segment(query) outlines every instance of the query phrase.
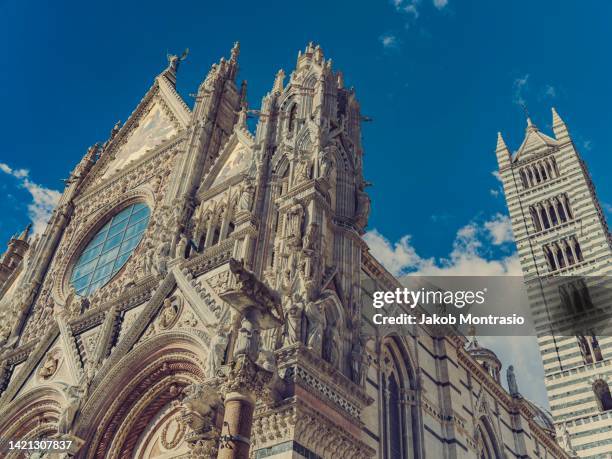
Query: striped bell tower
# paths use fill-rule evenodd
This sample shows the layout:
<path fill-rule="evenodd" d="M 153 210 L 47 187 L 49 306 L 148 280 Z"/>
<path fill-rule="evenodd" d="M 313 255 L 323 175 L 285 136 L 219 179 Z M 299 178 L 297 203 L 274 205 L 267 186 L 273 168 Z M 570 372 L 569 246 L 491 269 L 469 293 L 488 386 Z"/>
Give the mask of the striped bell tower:
<path fill-rule="evenodd" d="M 553 137 L 543 134 L 528 116 L 525 138 L 517 151 L 512 155 L 499 132 L 496 153 L 515 238 L 545 371 L 545 381 L 550 405 L 560 442 L 569 453 L 581 457 L 609 457 L 612 452 L 612 398 L 610 394 L 612 383 L 612 339 L 609 332 L 609 311 L 612 300 L 605 285 L 612 271 L 612 239 L 586 165 L 576 149 L 565 123 L 553 107 L 552 112 Z"/>

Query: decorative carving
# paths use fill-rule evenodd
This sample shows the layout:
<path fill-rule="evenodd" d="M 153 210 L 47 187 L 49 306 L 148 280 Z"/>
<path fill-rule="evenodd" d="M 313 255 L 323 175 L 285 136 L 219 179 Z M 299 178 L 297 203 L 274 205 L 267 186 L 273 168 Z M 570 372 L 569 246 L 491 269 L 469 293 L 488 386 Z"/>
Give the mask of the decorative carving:
<path fill-rule="evenodd" d="M 357 202 L 355 214 L 355 221 L 358 228 L 362 229 L 366 227 L 368 220 L 370 212 L 371 205 L 371 201 L 369 196 L 365 190 L 367 183 L 362 181 L 359 185 L 356 192 L 356 202 Z"/>
<path fill-rule="evenodd" d="M 175 296 L 175 297 L 165 299 L 160 313 L 159 325 L 162 330 L 172 328 L 176 323 L 183 309 L 183 300 L 180 298 Z"/>
<path fill-rule="evenodd" d="M 241 188 L 240 194 L 238 200 L 238 211 L 245 212 L 251 211 L 253 203 L 255 192 L 255 187 L 252 180 L 247 179 L 244 184 Z"/>
<path fill-rule="evenodd" d="M 58 433 L 61 435 L 65 435 L 72 434 L 72 429 L 78 412 L 87 394 L 87 386 L 83 385 L 68 385 L 61 383 L 64 387 L 63 391 L 67 401 L 66 405 L 60 416 L 58 423 Z"/>
<path fill-rule="evenodd" d="M 254 321 L 244 316 L 239 327 L 234 350 L 234 356 L 245 355 L 252 360 L 255 361 L 258 356 L 260 344 L 260 331 L 258 325 Z"/>
<path fill-rule="evenodd" d="M 327 179 L 330 175 L 333 167 L 333 163 L 329 149 L 330 148 L 325 148 L 320 151 L 318 156 L 319 174 L 319 178 L 323 179 Z"/>
<path fill-rule="evenodd" d="M 40 368 L 38 372 L 39 377 L 45 380 L 52 378 L 55 374 L 58 368 L 59 364 L 59 358 L 53 353 L 49 353 Z"/>
<path fill-rule="evenodd" d="M 211 340 L 210 348 L 210 352 L 208 360 L 207 375 L 208 378 L 213 378 L 217 376 L 217 373 L 221 366 L 224 362 L 229 342 L 229 334 L 227 330 L 222 328 Z"/>
<path fill-rule="evenodd" d="M 287 346 L 296 343 L 304 343 L 305 339 L 305 331 L 304 310 L 305 306 L 302 297 L 297 291 L 293 296 L 293 300 L 286 313 L 285 318 L 285 329 L 283 345 Z"/>
<path fill-rule="evenodd" d="M 308 321 L 306 345 L 313 350 L 316 355 L 320 356 L 322 351 L 324 323 L 324 312 L 320 303 L 310 301 L 306 303 L 305 312 Z"/>

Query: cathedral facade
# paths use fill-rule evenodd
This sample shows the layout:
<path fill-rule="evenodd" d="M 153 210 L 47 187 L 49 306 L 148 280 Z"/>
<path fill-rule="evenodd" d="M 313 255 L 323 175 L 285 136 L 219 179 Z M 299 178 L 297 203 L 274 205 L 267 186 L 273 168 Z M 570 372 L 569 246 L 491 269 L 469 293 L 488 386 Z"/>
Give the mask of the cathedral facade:
<path fill-rule="evenodd" d="M 528 117 L 525 138 L 518 150 L 512 155 L 499 133 L 496 151 L 515 238 L 527 288 L 546 376 L 546 387 L 557 432 L 567 432 L 572 442 L 565 447 L 569 452 L 587 458 L 612 457 L 612 340 L 610 329 L 612 294 L 609 287 L 612 270 L 612 238 L 585 163 L 578 152 L 565 123 L 553 107 L 552 112 L 553 137 L 543 134 Z"/>
<path fill-rule="evenodd" d="M 511 370 L 508 374 L 510 393 L 500 385 L 501 363 L 490 350 L 438 326 L 414 326 L 406 336 L 362 334 L 363 306 L 376 290 L 393 290 L 401 285 L 371 254 L 362 238 L 371 206 L 363 174 L 360 107 L 353 89 L 348 88 L 319 47 L 311 44 L 301 53 L 288 79 L 279 71 L 259 110 L 248 110 L 246 83 L 237 84 L 239 46 L 213 66 L 198 88 L 193 107 L 187 106 L 175 89 L 178 68 L 184 57 L 173 56 L 125 123 L 117 123 L 106 142 L 92 146 L 71 173 L 60 201 L 43 235 L 33 238 L 26 231 L 12 239 L 0 265 L 0 451 L 1 457 L 151 458 L 533 458 L 569 458 L 556 441 L 554 425 L 546 413 L 521 396 Z M 248 129 L 247 117 L 258 117 L 255 134 Z"/>

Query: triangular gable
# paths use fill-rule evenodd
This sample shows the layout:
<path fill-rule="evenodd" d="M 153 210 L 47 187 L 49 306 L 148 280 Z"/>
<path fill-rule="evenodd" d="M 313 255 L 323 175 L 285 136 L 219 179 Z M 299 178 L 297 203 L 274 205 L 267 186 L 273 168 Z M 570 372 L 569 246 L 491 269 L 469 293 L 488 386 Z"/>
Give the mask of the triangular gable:
<path fill-rule="evenodd" d="M 68 366 L 68 354 L 62 343 L 58 336 L 50 345 L 48 349 L 28 376 L 25 382 L 16 393 L 14 397 L 17 397 L 39 387 L 43 384 L 64 384 L 71 385 L 79 383 L 73 376 Z"/>
<path fill-rule="evenodd" d="M 526 136 L 514 157 L 514 161 L 517 161 L 521 159 L 525 159 L 532 154 L 551 147 L 558 145 L 558 142 L 554 139 L 540 132 L 534 125 L 528 128 Z"/>
<path fill-rule="evenodd" d="M 148 152 L 158 147 L 174 137 L 188 126 L 191 116 L 190 110 L 163 73 L 156 78 L 154 83 L 108 146 L 102 157 L 95 168 L 96 183 L 107 178 L 124 169 L 130 164 L 140 159 Z"/>
<path fill-rule="evenodd" d="M 249 171 L 254 161 L 253 140 L 249 133 L 245 132 L 241 129 L 236 129 L 227 142 L 213 167 L 204 181 L 203 189 L 213 188 L 238 175 L 246 173 Z"/>

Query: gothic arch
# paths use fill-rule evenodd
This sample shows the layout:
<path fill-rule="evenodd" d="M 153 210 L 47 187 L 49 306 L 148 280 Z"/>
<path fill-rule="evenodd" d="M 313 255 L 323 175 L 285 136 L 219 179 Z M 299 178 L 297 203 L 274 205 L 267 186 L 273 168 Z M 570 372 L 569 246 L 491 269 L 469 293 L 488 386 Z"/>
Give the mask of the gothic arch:
<path fill-rule="evenodd" d="M 9 439 L 30 440 L 50 437 L 57 433 L 57 426 L 66 399 L 60 391 L 49 385 L 41 386 L 18 397 L 9 404 L 3 411 L 2 420 L 0 424 L 0 450 L 4 450 Z M 18 453 L 6 455 L 7 458 L 18 457 Z"/>
<path fill-rule="evenodd" d="M 90 435 L 85 439 L 88 449 L 83 456 L 90 458 L 119 457 L 119 453 L 133 455 L 137 448 L 139 439 L 162 411 L 171 410 L 173 401 L 178 399 L 184 387 L 205 380 L 204 364 L 199 357 L 205 349 L 202 342 L 182 332 L 166 332 L 143 343 L 118 362 L 105 377 L 101 379 L 84 407 L 77 425 L 77 435 Z"/>
<path fill-rule="evenodd" d="M 382 339 L 380 360 L 381 370 L 380 374 L 381 392 L 381 405 L 382 409 L 381 424 L 383 456 L 389 459 L 416 459 L 421 457 L 421 421 L 418 406 L 418 385 L 415 371 L 407 348 L 398 336 L 388 336 Z"/>
<path fill-rule="evenodd" d="M 478 450 L 477 455 L 477 459 L 501 459 L 502 457 L 500 446 L 490 421 L 487 416 L 483 415 L 480 419 L 476 428 L 476 442 Z"/>

